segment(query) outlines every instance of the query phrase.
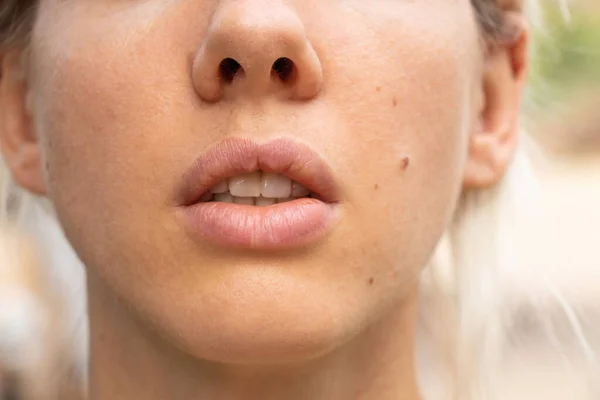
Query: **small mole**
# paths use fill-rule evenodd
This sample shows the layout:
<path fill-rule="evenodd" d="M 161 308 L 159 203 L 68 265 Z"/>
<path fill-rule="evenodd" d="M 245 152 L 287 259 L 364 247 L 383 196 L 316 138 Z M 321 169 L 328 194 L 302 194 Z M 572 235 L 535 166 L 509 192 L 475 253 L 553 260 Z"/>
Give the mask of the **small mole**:
<path fill-rule="evenodd" d="M 398 106 L 397 105 L 397 100 L 394 96 L 393 101 L 394 102 L 392 102 L 394 107 Z"/>
<path fill-rule="evenodd" d="M 374 279 L 375 278 L 371 277 L 368 282 L 370 284 L 368 285 L 373 285 L 374 281 Z"/>
<path fill-rule="evenodd" d="M 407 170 L 410 165 L 410 157 L 408 156 L 403 156 L 401 162 L 401 166 L 402 170 Z"/>
<path fill-rule="evenodd" d="M 380 92 L 382 88 L 380 87 L 382 86 L 377 86 L 376 88 L 377 92 Z"/>
<path fill-rule="evenodd" d="M 379 187 L 380 186 L 376 183 L 374 186 L 374 188 L 376 191 Z"/>

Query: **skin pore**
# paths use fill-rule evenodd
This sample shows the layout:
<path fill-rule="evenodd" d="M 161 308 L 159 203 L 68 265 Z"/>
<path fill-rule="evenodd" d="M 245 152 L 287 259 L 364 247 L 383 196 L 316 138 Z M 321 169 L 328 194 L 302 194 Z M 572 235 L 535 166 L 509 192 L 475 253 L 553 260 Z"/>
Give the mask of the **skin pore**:
<path fill-rule="evenodd" d="M 485 49 L 471 3 L 466 0 L 326 0 L 97 0 L 41 0 L 26 58 L 17 49 L 3 54 L 0 88 L 0 138 L 5 161 L 20 186 L 51 199 L 68 239 L 87 268 L 91 330 L 90 395 L 92 400 L 149 399 L 345 399 L 376 400 L 419 399 L 414 369 L 414 337 L 419 275 L 451 220 L 461 191 L 494 185 L 502 176 L 515 148 L 520 94 L 525 60 L 526 34 Z M 256 251 L 225 248 L 191 238 L 181 220 L 175 193 L 182 176 L 197 157 L 226 138 L 250 138 L 260 143 L 284 136 L 308 145 L 330 166 L 340 194 L 333 226 L 319 243 L 287 251 Z M 298 79 L 282 80 L 270 74 L 274 62 L 284 56 L 294 63 Z M 229 82 L 214 72 L 226 57 L 236 60 L 244 70 Z M 516 25 L 523 25 L 519 14 L 510 15 Z"/>

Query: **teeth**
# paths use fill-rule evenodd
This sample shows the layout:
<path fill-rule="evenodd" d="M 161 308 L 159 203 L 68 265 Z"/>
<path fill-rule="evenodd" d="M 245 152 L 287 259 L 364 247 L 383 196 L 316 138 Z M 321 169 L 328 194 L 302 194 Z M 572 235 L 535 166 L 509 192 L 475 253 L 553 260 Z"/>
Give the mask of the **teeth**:
<path fill-rule="evenodd" d="M 260 197 L 256 199 L 255 204 L 257 206 L 268 206 L 272 205 L 276 203 L 276 199 L 261 197 Z"/>
<path fill-rule="evenodd" d="M 225 202 L 232 203 L 233 201 L 233 197 L 228 193 L 224 193 L 220 194 L 215 194 L 214 199 L 214 201 L 219 202 Z"/>
<path fill-rule="evenodd" d="M 217 194 L 226 193 L 229 189 L 227 180 L 224 180 L 220 182 L 215 186 L 211 189 L 211 192 Z"/>
<path fill-rule="evenodd" d="M 284 175 L 272 173 L 262 173 L 260 171 L 239 175 L 222 181 L 217 184 L 203 197 L 201 201 L 205 202 L 213 200 L 219 202 L 226 202 L 240 204 L 254 204 L 260 206 L 266 206 L 281 202 L 309 196 L 310 192 L 307 188 L 296 182 L 292 181 Z"/>
<path fill-rule="evenodd" d="M 236 176 L 229 179 L 229 190 L 232 196 L 237 197 L 259 197 L 261 193 L 261 176 L 260 172 L 254 172 Z"/>
<path fill-rule="evenodd" d="M 308 196 L 310 192 L 307 188 L 296 182 L 293 182 L 292 187 L 291 196 L 294 197 L 298 197 L 296 198 Z"/>
<path fill-rule="evenodd" d="M 233 203 L 243 205 L 255 205 L 255 198 L 253 197 L 239 197 L 233 196 Z"/>
<path fill-rule="evenodd" d="M 221 194 L 214 194 L 214 202 L 232 203 L 242 205 L 268 206 L 280 203 L 291 201 L 297 199 L 292 197 L 288 198 L 283 198 L 277 199 L 261 197 L 256 198 L 254 197 L 242 197 L 232 196 L 228 193 Z"/>
<path fill-rule="evenodd" d="M 268 198 L 285 198 L 290 197 L 292 189 L 292 181 L 288 178 L 280 174 L 264 173 L 262 176 L 261 188 L 262 196 Z"/>

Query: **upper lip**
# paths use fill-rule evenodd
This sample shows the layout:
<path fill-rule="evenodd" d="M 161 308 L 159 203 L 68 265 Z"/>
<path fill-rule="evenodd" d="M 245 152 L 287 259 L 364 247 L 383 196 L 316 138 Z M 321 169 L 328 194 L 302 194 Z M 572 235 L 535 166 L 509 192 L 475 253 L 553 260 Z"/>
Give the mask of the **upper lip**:
<path fill-rule="evenodd" d="M 179 202 L 183 205 L 191 205 L 199 202 L 203 195 L 222 180 L 244 173 L 259 171 L 279 173 L 304 186 L 321 200 L 328 203 L 336 203 L 338 199 L 338 191 L 331 170 L 325 161 L 306 145 L 287 138 L 279 138 L 260 144 L 249 139 L 235 138 L 227 138 L 217 144 L 198 157 L 189 169 L 185 172 L 179 195 Z"/>

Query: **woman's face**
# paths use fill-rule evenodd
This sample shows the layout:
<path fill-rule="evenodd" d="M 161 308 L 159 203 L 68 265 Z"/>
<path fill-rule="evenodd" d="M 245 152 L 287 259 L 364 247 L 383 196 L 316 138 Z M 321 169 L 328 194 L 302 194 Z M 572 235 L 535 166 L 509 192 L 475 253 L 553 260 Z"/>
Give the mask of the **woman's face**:
<path fill-rule="evenodd" d="M 30 85 L 36 128 L 42 144 L 47 191 L 71 242 L 93 277 L 166 337 L 195 356 L 221 361 L 310 357 L 342 343 L 399 304 L 414 288 L 420 272 L 449 222 L 461 189 L 470 133 L 476 130 L 482 106 L 482 56 L 477 24 L 469 0 L 245 0 L 96 0 L 42 0 L 31 51 Z M 244 151 L 262 168 L 288 150 L 293 155 L 285 159 L 317 192 L 325 186 L 312 180 L 329 173 L 335 194 L 323 200 L 306 200 L 295 208 L 288 204 L 258 211 L 237 204 L 197 211 L 182 184 L 197 189 L 217 175 L 237 175 L 248 167 Z M 284 57 L 295 63 L 291 74 L 271 72 L 274 61 Z M 221 68 L 221 60 L 236 59 L 242 70 Z"/>

